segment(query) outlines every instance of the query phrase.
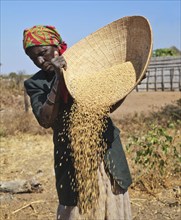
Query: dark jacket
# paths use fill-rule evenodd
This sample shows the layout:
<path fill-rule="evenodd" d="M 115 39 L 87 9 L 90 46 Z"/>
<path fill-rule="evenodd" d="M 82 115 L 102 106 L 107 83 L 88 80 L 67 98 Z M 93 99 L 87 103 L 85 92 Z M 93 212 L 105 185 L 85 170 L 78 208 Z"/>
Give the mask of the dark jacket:
<path fill-rule="evenodd" d="M 56 181 L 56 186 L 60 204 L 70 206 L 75 206 L 77 203 L 77 196 L 78 194 L 73 188 L 74 183 L 72 183 L 72 179 L 75 179 L 75 172 L 73 164 L 73 159 L 71 156 L 71 150 L 69 147 L 69 138 L 65 134 L 66 129 L 68 129 L 65 124 L 64 120 L 66 120 L 64 113 L 69 112 L 73 101 L 71 97 L 66 105 L 63 101 L 60 101 L 60 107 L 58 116 L 55 121 L 52 127 L 53 131 L 54 153 L 54 162 Z M 108 170 L 119 185 L 124 189 L 128 188 L 132 182 L 129 169 L 119 136 L 120 132 L 119 129 L 114 126 L 110 118 L 108 118 L 107 123 L 108 123 L 107 130 L 103 134 L 103 139 L 107 142 L 108 148 L 105 153 L 104 158 L 104 163 Z M 48 93 L 49 94 L 54 82 L 54 77 L 48 81 L 44 72 L 40 71 L 32 77 L 24 82 L 25 87 L 27 92 L 30 97 L 31 104 L 33 112 L 37 120 L 39 121 L 40 108 L 47 98 Z"/>

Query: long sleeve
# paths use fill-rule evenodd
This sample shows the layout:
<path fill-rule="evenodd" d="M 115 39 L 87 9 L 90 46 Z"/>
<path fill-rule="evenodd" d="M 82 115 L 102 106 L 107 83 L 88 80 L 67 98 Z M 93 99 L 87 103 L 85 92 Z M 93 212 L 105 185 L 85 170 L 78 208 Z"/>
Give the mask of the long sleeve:
<path fill-rule="evenodd" d="M 31 78 L 25 81 L 24 84 L 25 87 L 27 92 L 30 97 L 31 104 L 33 112 L 40 125 L 46 128 L 47 128 L 51 127 L 56 117 L 57 117 L 60 103 L 61 96 L 60 91 L 61 84 L 63 83 L 59 77 L 58 80 L 56 76 L 55 76 L 49 81 L 48 82 L 42 72 L 40 71 Z"/>

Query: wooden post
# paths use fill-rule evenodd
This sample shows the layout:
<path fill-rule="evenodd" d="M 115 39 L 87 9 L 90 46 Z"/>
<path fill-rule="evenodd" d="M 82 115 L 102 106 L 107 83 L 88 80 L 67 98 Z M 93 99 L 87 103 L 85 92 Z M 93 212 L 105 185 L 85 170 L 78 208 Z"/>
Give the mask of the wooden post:
<path fill-rule="evenodd" d="M 181 69 L 179 68 L 178 70 L 179 74 L 179 78 L 178 87 L 179 91 L 181 91 Z"/>
<path fill-rule="evenodd" d="M 149 88 L 149 83 L 150 71 L 148 71 L 147 77 L 146 88 L 147 92 Z"/>
<path fill-rule="evenodd" d="M 24 87 L 24 100 L 25 112 L 28 112 L 29 110 L 29 98 L 25 89 Z"/>
<path fill-rule="evenodd" d="M 164 71 L 162 67 L 161 72 L 161 87 L 163 92 L 164 90 L 164 77 L 163 74 L 164 76 Z"/>
<path fill-rule="evenodd" d="M 170 83 L 171 91 L 173 91 L 173 79 L 174 73 L 174 69 L 170 69 Z"/>
<path fill-rule="evenodd" d="M 155 68 L 155 72 L 154 77 L 155 81 L 154 79 L 154 86 L 155 84 L 154 88 L 155 86 L 155 91 L 157 91 L 157 79 L 156 75 L 157 71 L 157 68 Z"/>
<path fill-rule="evenodd" d="M 139 91 L 138 86 L 137 84 L 136 89 L 137 93 Z"/>

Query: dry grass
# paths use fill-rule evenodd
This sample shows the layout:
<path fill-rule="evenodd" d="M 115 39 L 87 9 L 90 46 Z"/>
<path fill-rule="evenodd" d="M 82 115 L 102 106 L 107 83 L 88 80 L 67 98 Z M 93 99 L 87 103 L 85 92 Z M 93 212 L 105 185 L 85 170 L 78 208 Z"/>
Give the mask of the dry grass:
<path fill-rule="evenodd" d="M 42 134 L 43 135 L 47 133 L 51 133 L 51 130 L 46 130 L 39 126 L 39 125 L 32 114 L 33 113 L 27 113 L 22 110 L 17 110 L 11 111 L 13 110 L 9 110 L 7 111 L 1 112 L 1 121 L 0 136 L 5 137 L 11 135 L 16 135 L 19 133 L 30 134 L 39 135 L 37 134 Z"/>
<path fill-rule="evenodd" d="M 0 136 L 4 137 L 6 136 L 17 135 L 18 133 L 33 134 L 42 134 L 52 133 L 50 129 L 46 130 L 40 127 L 33 114 L 31 110 L 31 107 L 29 105 L 29 111 L 25 113 L 24 96 L 23 80 L 21 80 L 21 83 L 17 83 L 15 79 L 11 79 L 5 78 L 7 79 L 0 78 L 0 86 L 1 90 L 0 97 L 0 119 L 1 123 L 0 132 Z"/>

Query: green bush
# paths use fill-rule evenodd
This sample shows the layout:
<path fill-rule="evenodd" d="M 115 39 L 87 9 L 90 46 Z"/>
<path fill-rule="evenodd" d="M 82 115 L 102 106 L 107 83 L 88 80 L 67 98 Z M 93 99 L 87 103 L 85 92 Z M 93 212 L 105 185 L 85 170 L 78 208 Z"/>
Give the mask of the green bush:
<path fill-rule="evenodd" d="M 136 135 L 132 135 L 129 139 L 128 144 L 127 142 L 126 148 L 131 157 L 132 162 L 132 166 L 135 167 L 135 184 L 141 182 L 143 186 L 147 185 L 147 188 L 151 189 L 156 188 L 161 185 L 164 186 L 165 184 L 165 180 L 171 176 L 178 175 L 180 170 L 179 168 L 181 160 L 180 149 L 181 151 L 181 145 L 177 139 L 179 135 L 175 129 L 175 124 L 174 122 L 170 124 L 170 127 L 166 128 L 162 127 L 157 124 L 152 124 L 149 131 L 143 135 L 140 136 Z"/>
<path fill-rule="evenodd" d="M 144 136 L 140 137 L 132 136 L 130 139 L 130 141 L 127 146 L 127 150 L 131 149 L 130 148 L 130 147 L 137 148 L 135 158 L 133 158 L 135 164 L 139 164 L 142 168 L 146 168 L 148 172 L 150 170 L 158 172 L 158 174 L 163 175 L 166 170 L 168 163 L 170 159 L 168 158 L 172 157 L 173 161 L 172 167 L 173 171 L 177 170 L 178 165 L 180 158 L 179 152 L 177 148 L 179 147 L 174 145 L 174 138 L 170 135 L 168 133 L 163 127 L 160 127 L 156 125 L 153 125 L 151 130 Z"/>
<path fill-rule="evenodd" d="M 157 57 L 172 56 L 180 56 L 181 54 L 181 53 L 176 47 L 173 47 L 169 48 L 160 48 L 153 51 L 153 57 Z"/>

